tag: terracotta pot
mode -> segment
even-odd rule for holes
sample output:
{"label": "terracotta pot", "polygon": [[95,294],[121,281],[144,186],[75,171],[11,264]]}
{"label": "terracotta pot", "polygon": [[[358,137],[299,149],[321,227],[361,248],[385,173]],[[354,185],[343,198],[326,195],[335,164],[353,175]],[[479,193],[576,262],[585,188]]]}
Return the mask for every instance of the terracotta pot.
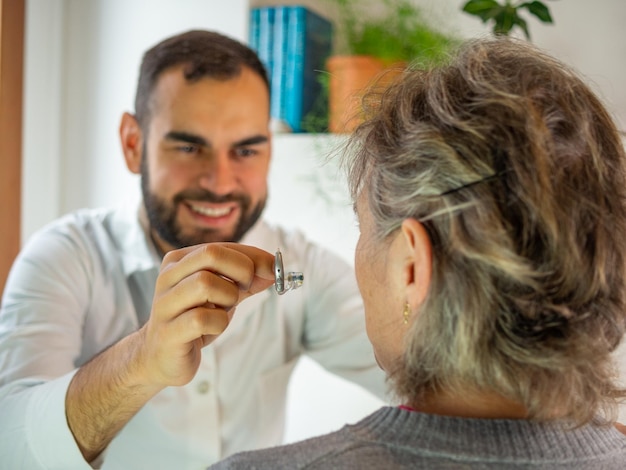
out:
{"label": "terracotta pot", "polygon": [[372,56],[356,55],[352,56],[331,56],[327,61],[327,69],[330,75],[329,82],[329,131],[335,133],[350,133],[363,119],[361,102],[365,91],[373,87],[378,91],[389,85],[399,74],[406,67],[406,63],[389,63]]}

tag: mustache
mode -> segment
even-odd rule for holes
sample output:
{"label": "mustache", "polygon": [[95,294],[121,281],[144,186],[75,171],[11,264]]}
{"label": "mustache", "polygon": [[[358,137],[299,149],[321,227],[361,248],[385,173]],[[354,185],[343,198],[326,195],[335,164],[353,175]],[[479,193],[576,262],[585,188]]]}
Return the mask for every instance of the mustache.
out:
{"label": "mustache", "polygon": [[190,200],[213,203],[217,203],[236,202],[242,204],[246,204],[248,201],[248,197],[244,195],[233,193],[223,195],[219,195],[207,190],[188,190],[177,194],[174,198],[174,203],[179,203],[185,200]]}

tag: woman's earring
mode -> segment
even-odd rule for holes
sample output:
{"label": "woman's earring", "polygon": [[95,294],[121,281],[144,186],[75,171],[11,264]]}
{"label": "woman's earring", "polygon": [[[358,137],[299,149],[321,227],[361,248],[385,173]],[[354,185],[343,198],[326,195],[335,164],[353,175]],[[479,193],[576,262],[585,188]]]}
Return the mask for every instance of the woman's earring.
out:
{"label": "woman's earring", "polygon": [[410,307],[408,302],[406,302],[404,307],[403,314],[403,322],[404,324],[408,324],[410,311]]}

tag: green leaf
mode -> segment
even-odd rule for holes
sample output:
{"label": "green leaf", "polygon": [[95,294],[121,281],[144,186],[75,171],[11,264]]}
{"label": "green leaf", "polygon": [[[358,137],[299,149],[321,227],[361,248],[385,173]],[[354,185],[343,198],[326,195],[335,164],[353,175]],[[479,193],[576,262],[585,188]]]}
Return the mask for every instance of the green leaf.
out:
{"label": "green leaf", "polygon": [[531,39],[527,23],[524,19],[518,16],[516,16],[513,20],[514,24],[521,28],[522,29],[524,33],[526,38],[529,40]]}
{"label": "green leaf", "polygon": [[498,4],[496,0],[470,0],[463,6],[462,10],[468,13],[479,17],[485,22],[493,17],[497,14],[497,10],[503,8]]}
{"label": "green leaf", "polygon": [[473,14],[477,11],[494,8],[500,4],[495,0],[468,0],[462,9],[465,11]]}
{"label": "green leaf", "polygon": [[527,8],[529,12],[535,16],[540,20],[545,23],[553,23],[553,19],[547,6],[539,1],[533,1],[524,3],[518,6],[518,8]]}
{"label": "green leaf", "polygon": [[508,35],[512,28],[515,23],[515,18],[519,16],[517,16],[517,12],[515,8],[510,6],[505,7],[500,13],[494,17],[495,23],[493,31],[496,34]]}

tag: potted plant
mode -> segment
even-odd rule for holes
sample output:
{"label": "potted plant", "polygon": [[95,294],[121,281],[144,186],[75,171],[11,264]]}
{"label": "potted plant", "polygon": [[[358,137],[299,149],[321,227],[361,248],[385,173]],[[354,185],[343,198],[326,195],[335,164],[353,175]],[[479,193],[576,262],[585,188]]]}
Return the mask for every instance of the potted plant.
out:
{"label": "potted plant", "polygon": [[431,25],[425,17],[423,11],[410,0],[369,0],[365,1],[349,0],[327,0],[335,8],[336,30],[335,52],[326,63],[329,74],[329,128],[331,132],[350,132],[360,120],[358,109],[363,90],[374,83],[378,86],[385,86],[409,63],[430,62],[440,60],[451,46],[458,42],[453,36],[443,33]]}

